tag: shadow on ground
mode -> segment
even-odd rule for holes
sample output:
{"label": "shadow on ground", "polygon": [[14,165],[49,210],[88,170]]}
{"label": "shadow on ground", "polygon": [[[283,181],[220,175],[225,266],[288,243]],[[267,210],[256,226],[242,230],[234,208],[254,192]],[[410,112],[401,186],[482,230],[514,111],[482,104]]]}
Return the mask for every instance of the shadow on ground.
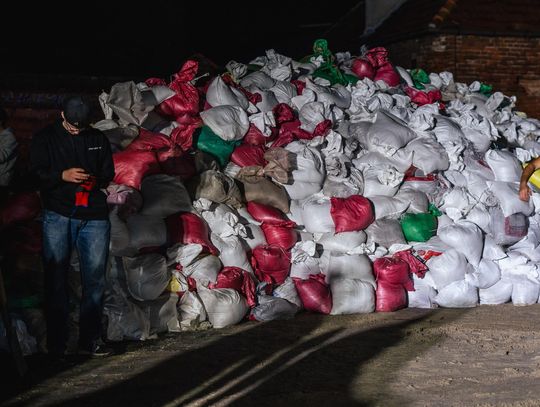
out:
{"label": "shadow on ground", "polygon": [[[89,372],[85,389],[97,389],[84,394],[71,391],[68,386],[62,393],[56,388],[48,394],[45,389],[27,396],[21,393],[29,387],[12,388],[10,398],[19,393],[21,397],[11,400],[9,406],[37,405],[76,406],[109,406],[226,405],[332,405],[367,406],[390,397],[390,386],[393,374],[406,362],[418,356],[442,338],[433,336],[410,335],[414,332],[424,331],[425,326],[434,327],[451,321],[438,318],[431,310],[418,310],[406,309],[378,321],[374,327],[348,326],[342,323],[321,328],[324,318],[340,318],[309,314],[298,315],[294,320],[258,323],[240,332],[229,335],[225,333],[212,343],[184,351],[120,382],[104,387],[104,381]],[[30,386],[60,372],[41,366]],[[129,366],[121,366],[122,360],[110,367],[118,373],[129,374]],[[407,400],[399,400],[393,395],[391,405],[407,405]],[[467,310],[456,310],[451,319],[458,319]],[[375,358],[382,358],[382,363],[370,364]],[[181,333],[176,340],[180,342],[184,339]],[[148,352],[155,352],[150,345]],[[174,351],[174,342],[169,350]]]}

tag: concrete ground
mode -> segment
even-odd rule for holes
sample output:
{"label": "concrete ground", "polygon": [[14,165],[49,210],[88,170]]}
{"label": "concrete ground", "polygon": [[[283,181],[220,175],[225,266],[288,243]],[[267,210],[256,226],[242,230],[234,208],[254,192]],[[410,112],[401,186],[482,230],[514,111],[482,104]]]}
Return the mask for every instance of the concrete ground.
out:
{"label": "concrete ground", "polygon": [[2,380],[0,406],[257,406],[540,406],[540,304],[524,307],[506,304],[468,309],[405,309],[397,312],[341,316],[327,316],[303,313],[291,320],[264,323],[246,322],[230,328],[172,334],[147,342],[118,344],[116,355],[99,359],[72,359],[60,364],[50,364],[42,355],[27,357],[32,372],[23,382],[12,377]]}

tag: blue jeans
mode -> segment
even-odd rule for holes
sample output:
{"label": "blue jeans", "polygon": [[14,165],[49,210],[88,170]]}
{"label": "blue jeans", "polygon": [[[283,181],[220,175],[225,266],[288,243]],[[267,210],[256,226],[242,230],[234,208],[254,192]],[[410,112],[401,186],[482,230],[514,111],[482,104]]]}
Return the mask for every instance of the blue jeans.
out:
{"label": "blue jeans", "polygon": [[50,353],[61,353],[65,352],[68,336],[69,296],[68,285],[68,274],[70,267],[70,259],[74,248],[78,251],[81,275],[82,295],[80,306],[79,329],[79,347],[88,348],[101,337],[101,323],[106,270],[109,252],[110,226],[109,220],[83,220],[66,217],[52,211],[45,210],[43,214],[43,255],[45,278],[45,308],[47,327],[47,348]]}

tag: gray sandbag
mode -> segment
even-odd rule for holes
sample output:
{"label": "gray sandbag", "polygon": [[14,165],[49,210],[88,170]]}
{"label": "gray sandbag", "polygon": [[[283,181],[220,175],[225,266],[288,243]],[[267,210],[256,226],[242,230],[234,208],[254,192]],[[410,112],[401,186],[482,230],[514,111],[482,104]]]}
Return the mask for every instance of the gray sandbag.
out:
{"label": "gray sandbag", "polygon": [[192,178],[187,185],[188,189],[193,200],[204,198],[217,203],[223,203],[235,208],[239,208],[244,206],[240,190],[234,179],[218,171],[212,170],[208,170]]}

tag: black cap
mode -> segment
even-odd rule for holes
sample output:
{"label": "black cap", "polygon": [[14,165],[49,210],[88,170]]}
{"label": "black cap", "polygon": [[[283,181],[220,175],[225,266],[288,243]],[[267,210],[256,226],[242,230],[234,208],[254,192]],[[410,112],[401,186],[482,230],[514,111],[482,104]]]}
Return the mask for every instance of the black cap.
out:
{"label": "black cap", "polygon": [[80,96],[72,96],[65,99],[63,103],[63,111],[65,120],[72,125],[80,129],[87,127],[90,123],[90,106],[89,102]]}

